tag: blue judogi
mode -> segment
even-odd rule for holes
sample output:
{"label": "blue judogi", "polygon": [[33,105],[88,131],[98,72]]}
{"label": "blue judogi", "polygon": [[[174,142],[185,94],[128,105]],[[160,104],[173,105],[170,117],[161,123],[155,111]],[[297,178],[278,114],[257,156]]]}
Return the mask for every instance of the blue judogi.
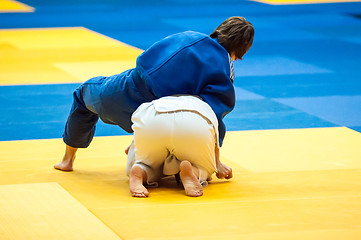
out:
{"label": "blue judogi", "polygon": [[72,147],[83,148],[89,145],[94,134],[96,123],[99,117],[106,123],[118,125],[126,131],[131,133],[131,115],[142,103],[166,96],[181,94],[197,95],[210,105],[217,117],[219,124],[219,141],[221,146],[226,132],[222,118],[234,108],[235,102],[235,94],[233,84],[234,75],[232,62],[228,53],[217,41],[202,33],[188,31],[172,35],[154,44],[137,58],[136,67],[119,74],[107,77],[98,77],[90,79],[79,87],[74,93],[74,101],[65,129],[63,137],[65,143]]}

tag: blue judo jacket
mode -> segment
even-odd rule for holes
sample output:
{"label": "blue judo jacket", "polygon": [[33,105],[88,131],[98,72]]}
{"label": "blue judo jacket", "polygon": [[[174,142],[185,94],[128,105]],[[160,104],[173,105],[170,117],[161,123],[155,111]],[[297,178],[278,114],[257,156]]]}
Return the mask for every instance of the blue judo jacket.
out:
{"label": "blue judo jacket", "polygon": [[131,125],[131,116],[136,109],[144,102],[149,102],[155,99],[176,94],[187,94],[200,96],[206,102],[211,106],[217,117],[219,124],[219,143],[222,145],[226,130],[225,126],[223,122],[223,117],[233,109],[235,104],[235,94],[233,84],[233,69],[229,55],[227,52],[217,41],[204,34],[191,31],[180,33],[172,35],[154,44],[148,49],[138,56],[135,68],[126,71],[120,74],[108,77],[98,77],[102,81],[100,94],[101,104],[96,111],[104,122],[118,125],[128,132],[132,132]]}

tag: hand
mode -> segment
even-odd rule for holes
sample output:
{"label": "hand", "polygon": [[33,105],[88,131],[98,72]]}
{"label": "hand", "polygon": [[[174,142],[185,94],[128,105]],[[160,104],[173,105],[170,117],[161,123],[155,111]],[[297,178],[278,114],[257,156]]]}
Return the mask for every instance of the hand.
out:
{"label": "hand", "polygon": [[221,179],[226,178],[224,179],[229,179],[233,177],[232,170],[231,168],[226,165],[222,163],[219,163],[217,166],[217,172],[216,174],[217,178]]}

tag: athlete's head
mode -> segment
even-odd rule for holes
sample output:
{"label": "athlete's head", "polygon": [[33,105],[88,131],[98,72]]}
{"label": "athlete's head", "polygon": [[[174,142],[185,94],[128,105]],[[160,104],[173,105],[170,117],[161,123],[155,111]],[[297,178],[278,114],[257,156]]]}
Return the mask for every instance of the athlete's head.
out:
{"label": "athlete's head", "polygon": [[243,55],[247,52],[252,45],[254,36],[254,29],[251,23],[247,21],[242,17],[230,17],[217,27],[214,31],[210,36],[212,38],[216,38],[219,44],[223,46],[231,56],[233,60],[242,59]]}

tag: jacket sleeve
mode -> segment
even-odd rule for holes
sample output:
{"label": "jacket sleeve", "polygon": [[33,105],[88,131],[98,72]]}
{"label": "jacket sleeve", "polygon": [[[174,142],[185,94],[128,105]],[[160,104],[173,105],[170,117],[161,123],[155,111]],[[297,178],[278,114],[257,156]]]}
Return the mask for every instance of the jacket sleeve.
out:
{"label": "jacket sleeve", "polygon": [[203,100],[209,104],[216,115],[218,120],[219,140],[219,145],[222,146],[224,137],[225,137],[226,129],[223,119],[230,111],[232,111],[235,105],[235,93],[233,85],[230,79],[223,75],[222,78],[219,78],[211,83],[206,85],[202,91],[201,90],[200,96]]}

